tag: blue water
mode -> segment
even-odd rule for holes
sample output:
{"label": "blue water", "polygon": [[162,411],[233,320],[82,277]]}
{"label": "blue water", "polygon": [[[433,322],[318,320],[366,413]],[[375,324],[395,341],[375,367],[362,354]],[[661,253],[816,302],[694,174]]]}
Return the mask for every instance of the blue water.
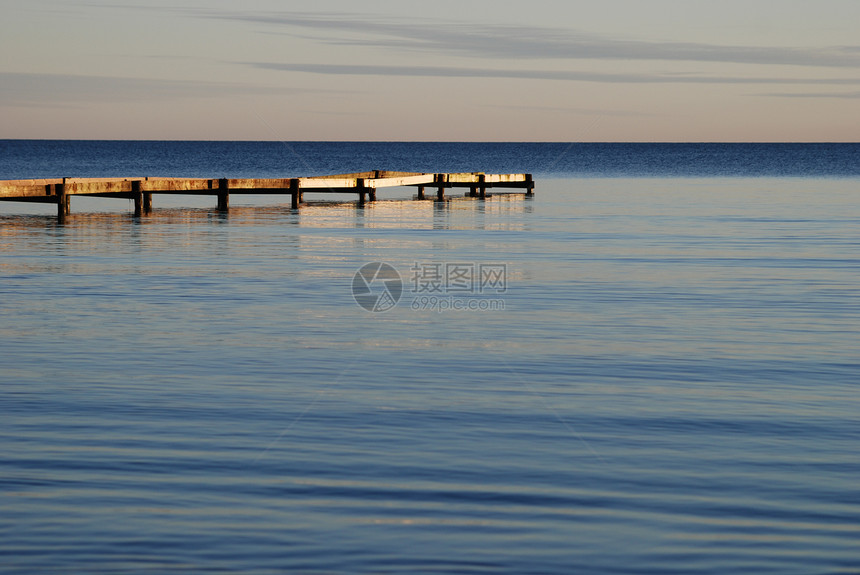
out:
{"label": "blue water", "polygon": [[0,140],[0,179],[16,179],[50,177],[165,176],[200,177],[290,177],[357,172],[376,169],[429,172],[531,173],[546,177],[860,177],[860,144],[764,144],[578,143],[476,143],[330,142],[213,142]]}
{"label": "blue water", "polygon": [[[376,204],[312,203],[295,212],[283,198],[231,198],[230,213],[218,213],[213,198],[156,198],[153,214],[135,219],[125,200],[73,198],[71,214],[61,226],[49,206],[0,202],[0,572],[7,573],[576,573],[856,573],[860,568],[860,229],[857,145],[670,145],[0,142],[2,178],[127,175],[304,175],[372,169],[533,172],[537,180],[535,198],[461,199],[442,204],[412,201],[410,190],[393,190]],[[368,262],[387,262],[402,276],[403,296],[389,312],[366,312],[352,298],[353,275]],[[504,265],[504,284],[458,292],[454,283],[434,292],[417,271]],[[487,304],[485,309],[441,309],[458,303]]]}

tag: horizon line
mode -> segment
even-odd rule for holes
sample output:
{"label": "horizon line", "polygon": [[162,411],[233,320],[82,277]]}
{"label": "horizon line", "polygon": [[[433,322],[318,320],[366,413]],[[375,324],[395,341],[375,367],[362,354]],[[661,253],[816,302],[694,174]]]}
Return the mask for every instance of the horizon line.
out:
{"label": "horizon line", "polygon": [[267,143],[276,143],[280,142],[297,143],[368,143],[427,144],[437,143],[446,144],[796,144],[800,145],[823,144],[860,144],[860,140],[855,141],[831,140],[690,140],[685,141],[675,140],[592,140],[588,141],[566,140],[354,140],[350,139],[336,140],[303,140],[256,139],[168,138],[162,139],[142,138],[138,139],[100,138],[0,138],[0,142],[164,142],[183,142]]}

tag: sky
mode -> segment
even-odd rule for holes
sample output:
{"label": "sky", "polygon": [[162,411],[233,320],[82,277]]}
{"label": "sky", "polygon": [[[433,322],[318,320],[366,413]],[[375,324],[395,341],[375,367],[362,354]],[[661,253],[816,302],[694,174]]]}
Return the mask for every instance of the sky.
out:
{"label": "sky", "polygon": [[0,138],[225,140],[495,141],[860,142],[860,0],[533,0],[518,3],[481,0],[396,0],[234,1],[0,0]]}

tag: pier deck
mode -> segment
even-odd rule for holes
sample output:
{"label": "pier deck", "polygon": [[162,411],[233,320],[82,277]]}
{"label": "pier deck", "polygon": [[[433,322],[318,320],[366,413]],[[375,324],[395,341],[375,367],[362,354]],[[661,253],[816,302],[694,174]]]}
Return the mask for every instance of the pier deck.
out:
{"label": "pier deck", "polygon": [[[152,194],[212,195],[217,197],[218,210],[228,210],[230,194],[290,194],[292,208],[299,209],[305,192],[357,194],[360,204],[377,199],[377,190],[390,187],[417,187],[416,200],[446,201],[445,190],[451,188],[468,188],[467,196],[485,198],[489,189],[519,190],[527,196],[533,195],[534,181],[530,174],[440,173],[378,171],[312,177],[255,179],[143,177],[109,178],[73,178],[10,180],[0,180],[0,200],[48,203],[55,203],[58,207],[58,217],[62,218],[70,213],[70,196],[84,196],[126,198],[134,201],[136,216],[152,212]],[[425,188],[431,188],[432,192],[428,195]]]}

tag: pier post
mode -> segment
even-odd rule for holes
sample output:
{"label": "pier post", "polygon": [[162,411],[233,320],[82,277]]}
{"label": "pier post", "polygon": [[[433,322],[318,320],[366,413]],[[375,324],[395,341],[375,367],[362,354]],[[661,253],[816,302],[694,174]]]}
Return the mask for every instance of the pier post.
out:
{"label": "pier post", "polygon": [[437,201],[445,201],[444,190],[444,182],[445,174],[436,174],[434,178],[437,184]]}
{"label": "pier post", "polygon": [[526,191],[525,196],[530,197],[534,195],[534,183],[533,179],[532,174],[526,174]]}
{"label": "pier post", "polygon": [[291,209],[298,209],[301,199],[301,194],[299,186],[300,182],[298,178],[291,178],[290,181]]}
{"label": "pier post", "polygon": [[367,191],[364,185],[364,178],[356,178],[356,189],[359,195],[359,205],[364,205],[366,201]]}
{"label": "pier post", "polygon": [[220,211],[228,211],[229,207],[228,180],[225,177],[218,180],[219,185],[218,188],[218,196],[217,209]]}
{"label": "pier post", "polygon": [[417,199],[420,200],[425,200],[425,187],[424,185],[420,185],[418,186],[417,187]]}
{"label": "pier post", "polygon": [[[142,208],[144,214],[151,214],[152,210],[152,192],[143,191],[142,194],[143,203]],[[138,186],[142,188],[142,182],[138,180]]]}
{"label": "pier post", "polygon": [[64,222],[65,218],[70,212],[70,198],[68,194],[66,194],[66,178],[63,178],[62,183],[55,185],[54,193],[57,197],[58,215],[58,219],[60,223]]}
{"label": "pier post", "polygon": [[134,202],[134,217],[140,217],[144,210],[144,205],[143,194],[141,190],[141,182],[137,180],[131,181],[131,188],[132,198]]}
{"label": "pier post", "polygon": [[479,189],[479,199],[486,199],[486,178],[485,174],[479,174],[479,184],[478,182]]}

